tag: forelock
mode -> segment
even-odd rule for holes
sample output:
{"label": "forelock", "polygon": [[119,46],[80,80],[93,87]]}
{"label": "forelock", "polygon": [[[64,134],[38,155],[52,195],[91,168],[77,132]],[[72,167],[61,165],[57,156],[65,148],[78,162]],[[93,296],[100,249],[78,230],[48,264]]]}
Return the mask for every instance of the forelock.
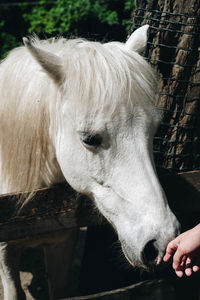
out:
{"label": "forelock", "polygon": [[134,109],[134,105],[136,101],[147,101],[153,105],[156,91],[156,78],[154,73],[151,68],[143,58],[138,54],[125,48],[124,44],[115,42],[103,44],[96,42],[90,42],[82,40],[72,40],[67,42],[67,51],[63,54],[64,58],[64,65],[66,72],[65,90],[68,98],[74,105],[74,109],[81,108],[83,113],[89,110],[94,113],[104,111],[111,114],[117,109],[119,105],[125,105],[130,111]]}

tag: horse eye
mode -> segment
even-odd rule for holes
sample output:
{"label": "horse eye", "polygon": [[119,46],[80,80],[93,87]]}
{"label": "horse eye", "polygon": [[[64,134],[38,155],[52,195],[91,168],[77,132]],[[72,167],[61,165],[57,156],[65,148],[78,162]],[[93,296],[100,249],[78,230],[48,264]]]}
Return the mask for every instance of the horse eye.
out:
{"label": "horse eye", "polygon": [[88,146],[98,147],[99,146],[102,144],[102,138],[100,134],[96,134],[94,135],[89,135],[85,138],[83,139],[83,143]]}

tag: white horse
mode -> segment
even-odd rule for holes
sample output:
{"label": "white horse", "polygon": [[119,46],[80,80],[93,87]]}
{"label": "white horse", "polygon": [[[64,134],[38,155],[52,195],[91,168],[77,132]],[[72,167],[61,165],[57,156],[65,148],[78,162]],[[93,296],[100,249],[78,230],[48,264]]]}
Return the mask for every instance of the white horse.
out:
{"label": "white horse", "polygon": [[[162,189],[158,181],[154,166],[152,150],[153,137],[160,121],[160,116],[154,104],[157,82],[156,76],[141,54],[146,48],[148,24],[134,31],[126,43],[112,42],[103,44],[79,39],[69,40],[61,39],[49,41],[40,41],[36,38],[29,40],[24,38],[25,47],[20,47],[13,50],[0,66],[0,193],[30,191],[43,186],[49,186],[65,180],[77,191],[89,195],[95,202],[97,207],[113,226],[117,232],[124,253],[130,264],[146,268],[160,264],[167,243],[174,238],[179,229],[179,224],[169,207]],[[4,289],[4,300],[23,300],[25,296],[20,284],[17,262],[22,247],[31,244],[45,243],[47,255],[54,254],[53,244],[55,237],[46,237],[18,242],[0,243],[0,272]],[[67,254],[49,259],[52,269],[58,264],[58,270],[51,284],[61,284],[56,278],[65,264],[62,260],[69,261],[75,242],[72,230],[65,236],[58,237],[58,242]],[[63,293],[55,294],[53,286],[52,299],[63,297]],[[68,244],[69,253],[65,251]]]}

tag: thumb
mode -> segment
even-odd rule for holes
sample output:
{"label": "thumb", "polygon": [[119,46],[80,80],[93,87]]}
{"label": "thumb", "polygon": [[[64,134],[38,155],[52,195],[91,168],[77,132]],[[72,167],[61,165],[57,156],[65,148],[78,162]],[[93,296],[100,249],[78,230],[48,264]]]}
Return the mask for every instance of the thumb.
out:
{"label": "thumb", "polygon": [[177,249],[178,247],[178,243],[176,239],[173,240],[167,245],[166,252],[163,258],[164,261],[167,262],[169,261],[171,257]]}

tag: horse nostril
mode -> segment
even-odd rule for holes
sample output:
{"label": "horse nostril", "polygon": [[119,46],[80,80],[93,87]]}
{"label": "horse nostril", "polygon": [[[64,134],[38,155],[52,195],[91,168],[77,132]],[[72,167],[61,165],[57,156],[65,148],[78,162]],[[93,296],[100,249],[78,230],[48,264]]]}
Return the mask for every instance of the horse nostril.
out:
{"label": "horse nostril", "polygon": [[151,263],[155,260],[158,255],[158,250],[156,249],[155,242],[156,240],[154,239],[152,240],[150,240],[145,246],[142,252],[142,258],[145,265],[147,265]]}

